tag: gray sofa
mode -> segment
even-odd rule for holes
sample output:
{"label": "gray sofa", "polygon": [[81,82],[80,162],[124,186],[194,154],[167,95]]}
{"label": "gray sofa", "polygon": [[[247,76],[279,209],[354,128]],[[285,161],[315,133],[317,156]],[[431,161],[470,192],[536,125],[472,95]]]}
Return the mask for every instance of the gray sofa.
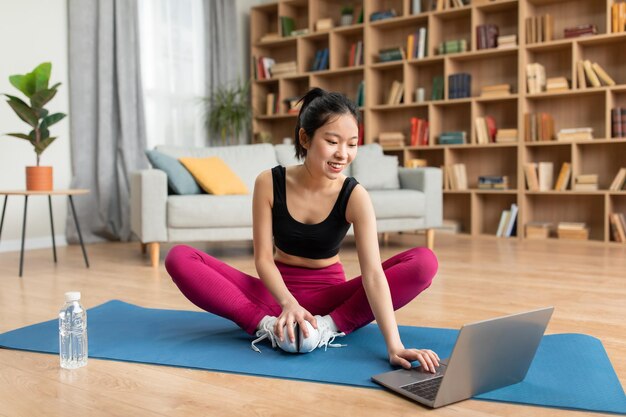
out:
{"label": "gray sofa", "polygon": [[[185,195],[168,195],[167,175],[159,169],[140,170],[131,174],[131,228],[141,242],[144,251],[149,248],[152,266],[159,266],[159,243],[171,242],[252,240],[252,192],[256,175],[279,164],[286,166],[300,163],[295,157],[293,145],[254,144],[237,146],[196,148],[164,146],[156,147],[157,151],[175,158],[218,156],[242,179],[250,191],[249,195],[233,195],[219,196],[207,194]],[[426,229],[427,246],[433,248],[434,228],[442,224],[442,174],[439,168],[420,168],[410,169],[398,167],[396,158],[385,156],[378,143],[359,147],[357,157],[344,173],[356,177],[369,192],[376,213],[378,233]]]}

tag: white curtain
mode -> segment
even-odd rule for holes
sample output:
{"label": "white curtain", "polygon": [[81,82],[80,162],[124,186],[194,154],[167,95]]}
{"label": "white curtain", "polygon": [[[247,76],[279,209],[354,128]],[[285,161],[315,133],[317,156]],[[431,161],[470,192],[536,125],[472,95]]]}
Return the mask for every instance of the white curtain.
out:
{"label": "white curtain", "polygon": [[203,0],[139,0],[140,47],[147,143],[148,149],[158,145],[204,146],[208,145],[203,108],[202,97],[206,95],[205,67],[206,66]]}

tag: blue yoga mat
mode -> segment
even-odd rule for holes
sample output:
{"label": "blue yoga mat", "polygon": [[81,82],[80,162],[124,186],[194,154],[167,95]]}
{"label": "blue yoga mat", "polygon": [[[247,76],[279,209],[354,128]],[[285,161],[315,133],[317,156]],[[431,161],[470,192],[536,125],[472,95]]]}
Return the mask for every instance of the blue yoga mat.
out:
{"label": "blue yoga mat", "polygon": [[[392,369],[386,359],[385,343],[376,325],[369,325],[341,339],[349,347],[315,351],[308,354],[289,354],[272,348],[268,341],[258,344],[263,353],[256,353],[249,347],[252,338],[231,322],[208,313],[144,308],[114,300],[88,310],[89,357],[175,366],[373,388],[381,388],[370,380],[370,376]],[[478,399],[544,406],[626,414],[626,396],[600,341],[592,337],[579,334],[559,334],[544,336],[527,377],[523,382],[478,396]],[[58,354],[58,321],[52,320],[8,332],[0,335],[0,347]],[[423,346],[433,349],[443,358],[449,356],[457,336],[458,330],[400,326],[401,337],[407,346]]]}

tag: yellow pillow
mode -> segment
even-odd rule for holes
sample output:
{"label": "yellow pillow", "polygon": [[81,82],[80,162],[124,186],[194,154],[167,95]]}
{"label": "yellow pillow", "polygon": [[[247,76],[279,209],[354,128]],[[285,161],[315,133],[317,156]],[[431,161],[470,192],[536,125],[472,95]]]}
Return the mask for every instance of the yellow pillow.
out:
{"label": "yellow pillow", "polygon": [[224,161],[217,157],[198,158],[188,157],[183,158],[179,158],[179,160],[191,174],[201,187],[205,191],[210,194],[218,195],[237,194],[248,194],[248,190],[246,186],[242,181],[227,165]]}

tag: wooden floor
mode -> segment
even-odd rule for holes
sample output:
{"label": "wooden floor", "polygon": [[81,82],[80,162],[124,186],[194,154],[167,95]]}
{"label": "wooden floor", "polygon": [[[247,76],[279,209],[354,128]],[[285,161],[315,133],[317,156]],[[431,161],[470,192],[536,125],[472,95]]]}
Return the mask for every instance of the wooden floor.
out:
{"label": "wooden floor", "polygon": [[[571,411],[470,400],[432,411],[384,391],[157,366],[90,359],[87,367],[73,371],[60,370],[57,356],[0,349],[0,416],[84,415],[103,416],[198,416],[218,415],[239,416],[398,416],[411,415],[450,416],[571,416]],[[397,313],[399,324],[458,328],[464,323],[549,305],[557,307],[546,333],[582,332],[601,338],[622,384],[626,385],[626,248],[559,242],[519,242],[512,240],[478,239],[439,235],[435,244],[441,267],[430,289]],[[53,264],[51,250],[33,250],[26,253],[24,277],[18,278],[19,253],[0,253],[0,332],[54,318],[67,290],[81,290],[85,307],[91,307],[114,298],[148,307],[184,309],[196,309],[178,291],[163,268],[151,269],[136,244],[111,243],[88,246],[92,269],[85,270],[79,246],[60,248],[58,265]],[[251,246],[244,242],[198,246],[247,272],[254,274]],[[411,246],[422,245],[424,236],[392,234],[390,243],[381,249],[384,259]],[[347,242],[341,252],[344,267],[349,277],[359,274],[354,243]],[[163,257],[168,247],[161,248]]]}

